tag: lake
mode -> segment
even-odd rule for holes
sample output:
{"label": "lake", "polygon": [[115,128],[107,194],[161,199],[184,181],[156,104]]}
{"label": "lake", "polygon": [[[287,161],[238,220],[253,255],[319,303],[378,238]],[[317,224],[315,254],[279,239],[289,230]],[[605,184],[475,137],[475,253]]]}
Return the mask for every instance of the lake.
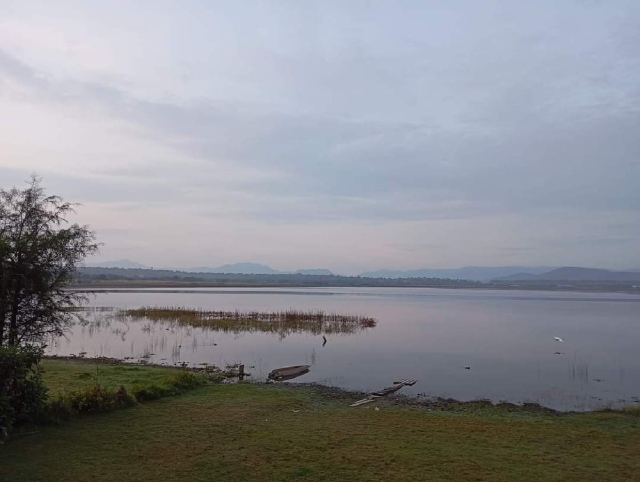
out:
{"label": "lake", "polygon": [[295,334],[284,337],[262,333],[231,334],[161,322],[140,321],[116,316],[108,310],[88,313],[88,324],[76,324],[68,335],[48,345],[47,354],[67,355],[85,353],[87,357],[104,356],[136,361],[143,357],[151,363],[199,365],[205,363],[221,366],[241,362],[254,380],[264,380],[272,369],[282,366],[305,364],[312,365],[309,373],[291,382],[316,382],[348,389],[368,391],[384,388],[399,378],[418,379],[418,383],[399,392],[407,395],[451,398],[466,400],[482,398],[494,401],[535,402],[559,410],[586,410],[636,404],[640,395],[640,297],[635,295],[579,293],[412,288],[313,288],[197,289],[159,289],[113,290],[91,296],[89,307],[135,308],[152,305],[224,310],[312,310],[373,316],[378,326],[355,334],[328,335],[324,347],[322,336]]}

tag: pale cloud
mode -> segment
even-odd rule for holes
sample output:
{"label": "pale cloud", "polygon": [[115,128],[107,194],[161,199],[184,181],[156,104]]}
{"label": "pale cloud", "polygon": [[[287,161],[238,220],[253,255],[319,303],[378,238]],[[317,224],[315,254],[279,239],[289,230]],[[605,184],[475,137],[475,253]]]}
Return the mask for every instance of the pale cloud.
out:
{"label": "pale cloud", "polygon": [[466,2],[346,3],[276,3],[126,2],[107,5],[71,1],[63,7],[50,2],[20,1],[0,6],[0,185],[16,184],[36,170],[50,190],[85,204],[79,218],[96,227],[104,241],[103,258],[129,257],[151,265],[191,266],[244,260],[266,262],[283,269],[315,265],[351,272],[381,267],[409,268],[491,264],[597,265],[624,268],[639,265],[640,147],[640,9],[636,2]]}

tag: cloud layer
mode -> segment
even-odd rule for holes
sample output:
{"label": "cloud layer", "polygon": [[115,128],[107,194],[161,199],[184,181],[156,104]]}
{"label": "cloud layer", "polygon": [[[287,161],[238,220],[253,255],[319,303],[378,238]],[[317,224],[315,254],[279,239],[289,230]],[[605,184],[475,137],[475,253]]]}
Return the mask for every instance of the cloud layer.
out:
{"label": "cloud layer", "polygon": [[136,2],[102,7],[71,1],[66,9],[36,1],[10,3],[0,8],[0,154],[0,178],[4,187],[21,182],[33,170],[41,174],[50,190],[84,204],[80,218],[95,227],[105,243],[102,258],[131,257],[147,264],[185,266],[249,260],[269,263],[282,269],[321,265],[342,273],[384,267],[403,268],[509,264],[573,264],[627,268],[640,266],[640,44],[640,7],[634,1],[516,2],[413,2],[371,4],[367,2],[271,3]]}

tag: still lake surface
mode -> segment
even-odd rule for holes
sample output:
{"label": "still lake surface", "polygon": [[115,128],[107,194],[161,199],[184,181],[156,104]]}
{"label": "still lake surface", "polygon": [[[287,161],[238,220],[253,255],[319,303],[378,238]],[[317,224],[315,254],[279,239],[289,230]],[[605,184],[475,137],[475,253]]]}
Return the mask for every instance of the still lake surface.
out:
{"label": "still lake surface", "polygon": [[204,363],[220,365],[242,362],[255,380],[265,379],[271,370],[280,366],[310,364],[311,372],[291,382],[312,382],[365,391],[383,388],[398,378],[416,378],[419,383],[400,392],[408,395],[446,397],[462,400],[485,398],[493,401],[534,402],[560,410],[587,410],[637,404],[640,396],[640,296],[617,294],[427,289],[423,288],[316,288],[196,289],[160,289],[114,290],[92,296],[89,307],[134,308],[145,306],[168,306],[223,310],[284,310],[290,308],[372,316],[378,321],[377,327],[351,335],[330,335],[325,347],[321,336],[294,334],[281,339],[278,335],[260,333],[230,334],[160,322],[119,318],[109,311],[90,313],[88,325],[76,325],[69,334],[49,345],[48,354],[68,355],[86,352],[87,357],[102,356],[134,360],[147,356],[151,363],[198,365]]}

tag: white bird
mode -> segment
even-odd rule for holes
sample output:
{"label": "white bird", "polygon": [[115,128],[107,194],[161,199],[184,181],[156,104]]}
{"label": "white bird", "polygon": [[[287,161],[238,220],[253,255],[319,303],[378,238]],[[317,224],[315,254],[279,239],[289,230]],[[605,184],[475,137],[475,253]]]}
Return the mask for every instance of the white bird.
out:
{"label": "white bird", "polygon": [[564,342],[564,339],[561,338],[556,336],[557,337],[554,337],[555,340],[560,342]]}

